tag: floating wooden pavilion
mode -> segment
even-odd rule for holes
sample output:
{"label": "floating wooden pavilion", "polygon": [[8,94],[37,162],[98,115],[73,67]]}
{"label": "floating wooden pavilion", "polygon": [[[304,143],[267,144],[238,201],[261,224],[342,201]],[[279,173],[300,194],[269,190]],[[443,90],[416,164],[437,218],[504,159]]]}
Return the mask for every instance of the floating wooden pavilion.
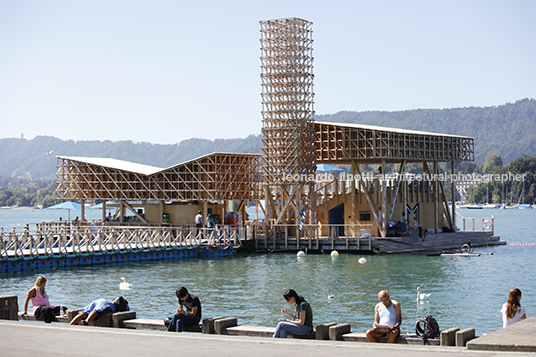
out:
{"label": "floating wooden pavilion", "polygon": [[[262,132],[263,138],[262,154],[213,153],[167,168],[160,168],[111,159],[57,156],[57,195],[62,200],[86,200],[119,201],[119,223],[123,223],[124,210],[129,208],[143,225],[191,225],[198,210],[220,217],[222,224],[226,212],[240,212],[244,219],[239,225],[253,224],[248,232],[263,238],[266,248],[268,240],[281,237],[316,237],[334,234],[355,237],[388,237],[390,222],[397,222],[403,213],[407,223],[419,222],[423,228],[436,232],[445,227],[455,231],[455,205],[448,206],[443,178],[439,174],[439,163],[449,163],[452,175],[455,162],[474,160],[474,140],[470,137],[364,125],[314,121],[314,110],[312,36],[312,22],[297,18],[260,21],[261,31]],[[347,165],[351,168],[343,177],[324,177],[319,180],[316,171],[316,164]],[[366,175],[361,166],[371,164],[380,165],[380,172],[387,173],[387,165],[397,165],[397,175]],[[265,217],[262,222],[246,215],[245,206],[253,202]],[[406,174],[408,163],[422,163],[423,173],[419,178]],[[450,201],[454,202],[454,189]],[[164,223],[161,217],[168,217]]]}

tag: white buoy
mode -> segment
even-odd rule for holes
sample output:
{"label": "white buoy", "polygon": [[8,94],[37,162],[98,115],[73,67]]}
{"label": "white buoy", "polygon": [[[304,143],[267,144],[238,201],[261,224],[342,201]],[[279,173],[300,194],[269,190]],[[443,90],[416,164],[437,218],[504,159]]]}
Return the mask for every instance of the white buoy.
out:
{"label": "white buoy", "polygon": [[331,256],[334,257],[340,256],[339,255],[339,253],[335,250],[334,250],[331,252]]}
{"label": "white buoy", "polygon": [[305,252],[304,252],[300,250],[297,254],[297,257],[302,257],[306,255]]}
{"label": "white buoy", "polygon": [[366,258],[363,257],[358,260],[358,261],[360,264],[364,264],[368,262],[367,261]]}
{"label": "white buoy", "polygon": [[132,286],[132,284],[129,284],[124,277],[121,277],[120,280],[119,289],[122,290],[127,290],[131,288]]}

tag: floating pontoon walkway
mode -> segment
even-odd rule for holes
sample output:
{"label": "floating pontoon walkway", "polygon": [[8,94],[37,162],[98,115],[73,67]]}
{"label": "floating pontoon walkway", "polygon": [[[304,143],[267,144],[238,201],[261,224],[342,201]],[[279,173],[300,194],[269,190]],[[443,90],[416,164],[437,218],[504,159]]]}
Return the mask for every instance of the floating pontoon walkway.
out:
{"label": "floating pontoon walkway", "polygon": [[7,232],[0,230],[0,273],[14,272],[63,267],[82,266],[138,261],[206,257],[218,258],[232,256],[236,250],[240,248],[240,242],[236,231],[230,230],[210,231],[206,230],[198,232],[195,228],[157,227],[122,227],[57,225],[48,226],[46,230],[35,230],[15,228]]}

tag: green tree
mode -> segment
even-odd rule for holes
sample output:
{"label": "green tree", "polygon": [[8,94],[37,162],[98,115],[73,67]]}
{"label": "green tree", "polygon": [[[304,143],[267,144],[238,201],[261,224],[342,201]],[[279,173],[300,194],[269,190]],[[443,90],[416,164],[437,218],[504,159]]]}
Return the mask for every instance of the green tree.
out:
{"label": "green tree", "polygon": [[489,152],[486,156],[484,165],[482,167],[482,173],[485,174],[489,174],[493,172],[494,172],[497,167],[502,167],[503,163],[502,158],[496,154],[491,152]]}

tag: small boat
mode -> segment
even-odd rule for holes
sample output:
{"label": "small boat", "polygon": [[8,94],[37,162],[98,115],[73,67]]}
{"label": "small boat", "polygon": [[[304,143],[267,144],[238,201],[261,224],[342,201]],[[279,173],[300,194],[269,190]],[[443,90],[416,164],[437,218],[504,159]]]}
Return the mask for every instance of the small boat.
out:
{"label": "small boat", "polygon": [[483,209],[483,205],[479,204],[470,204],[472,205],[467,205],[466,208],[469,209]]}
{"label": "small boat", "polygon": [[481,207],[484,209],[495,209],[499,208],[498,205],[490,203],[488,203],[484,205]]}
{"label": "small boat", "polygon": [[532,206],[529,204],[518,204],[515,206],[519,209],[532,209]]}

